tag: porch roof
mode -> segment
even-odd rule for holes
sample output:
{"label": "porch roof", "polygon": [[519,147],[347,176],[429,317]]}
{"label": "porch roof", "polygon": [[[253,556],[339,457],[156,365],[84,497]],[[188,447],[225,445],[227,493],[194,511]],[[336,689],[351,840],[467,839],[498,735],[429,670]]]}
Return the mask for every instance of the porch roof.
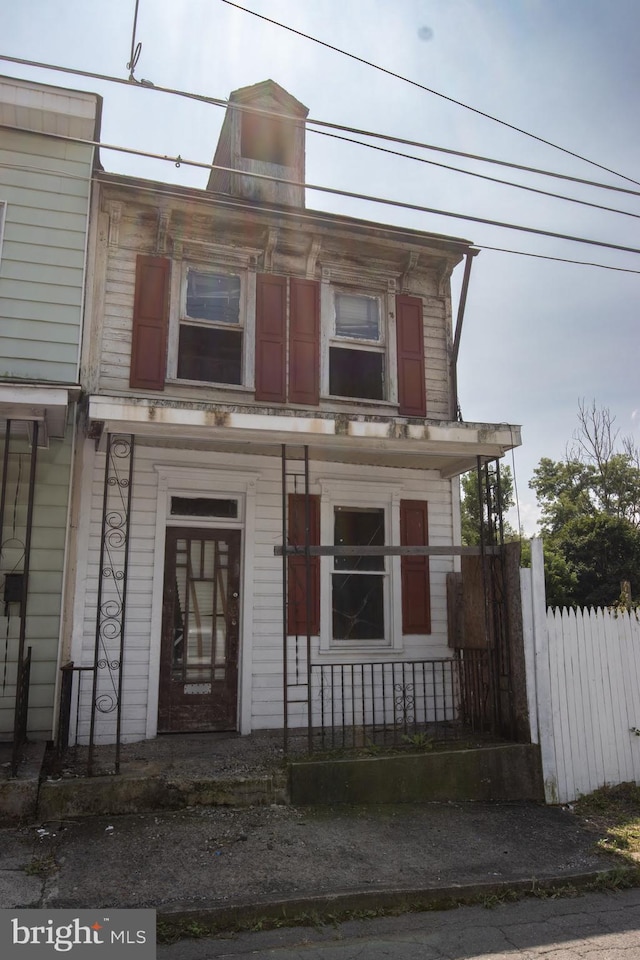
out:
{"label": "porch roof", "polygon": [[276,410],[266,413],[219,404],[182,404],[171,401],[103,396],[92,396],[89,400],[90,435],[97,436],[102,432],[135,434],[137,438],[167,444],[205,446],[258,455],[277,455],[283,443],[294,446],[308,445],[312,459],[436,470],[444,479],[456,476],[476,466],[478,456],[488,460],[499,458],[522,443],[519,425],[418,420],[394,417],[366,417],[356,414],[306,414],[302,411]]}
{"label": "porch roof", "polygon": [[5,382],[0,385],[0,425],[9,420],[27,422],[38,421],[43,428],[39,434],[38,446],[46,446],[49,438],[64,438],[69,403],[78,398],[81,388],[77,385],[51,385],[16,383]]}

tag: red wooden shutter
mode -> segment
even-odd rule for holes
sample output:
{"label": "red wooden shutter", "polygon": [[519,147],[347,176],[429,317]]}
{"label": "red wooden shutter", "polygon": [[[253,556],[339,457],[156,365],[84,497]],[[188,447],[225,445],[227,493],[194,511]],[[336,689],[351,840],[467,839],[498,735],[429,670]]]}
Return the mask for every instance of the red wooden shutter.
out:
{"label": "red wooden shutter", "polygon": [[169,315],[169,291],[170,261],[166,258],[138,255],[136,262],[136,274],[132,331],[130,375],[130,387],[163,391],[166,372],[167,339]]}
{"label": "red wooden shutter", "polygon": [[289,373],[289,402],[318,406],[319,402],[319,346],[320,328],[319,285],[317,281],[291,278],[290,283]]}
{"label": "red wooden shutter", "polygon": [[[428,556],[401,556],[402,609],[403,634],[431,634],[429,560]],[[400,529],[402,546],[428,546],[428,509],[426,501],[400,500]]]}
{"label": "red wooden shutter", "polygon": [[[306,616],[307,606],[306,601],[307,591],[306,561],[304,556],[292,556],[288,562],[288,622],[287,629],[289,635],[307,636]],[[305,495],[290,494],[288,500],[288,544],[300,546],[305,544]],[[311,635],[319,635],[320,623],[320,557],[310,557],[311,578],[311,595],[310,599],[311,621],[309,631]],[[320,545],[320,497],[312,494],[309,498],[309,520],[310,526],[309,539],[310,545]]]}
{"label": "red wooden shutter", "polygon": [[406,296],[396,296],[396,319],[399,407],[399,414],[416,417],[426,417],[426,407],[424,340],[422,299]]}
{"label": "red wooden shutter", "polygon": [[284,403],[286,399],[285,374],[286,297],[286,278],[267,274],[257,276],[255,367],[255,399],[260,401]]}

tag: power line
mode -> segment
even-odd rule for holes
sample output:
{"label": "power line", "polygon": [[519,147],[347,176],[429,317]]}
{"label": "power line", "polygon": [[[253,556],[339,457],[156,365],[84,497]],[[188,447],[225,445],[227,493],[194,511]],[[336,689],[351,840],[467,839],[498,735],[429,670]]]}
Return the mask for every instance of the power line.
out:
{"label": "power line", "polygon": [[586,266],[618,272],[622,272],[640,275],[640,269],[625,268],[608,265],[590,261],[584,261],[546,255],[493,246],[482,243],[474,243],[474,246],[487,251],[497,252],[562,263],[577,265]]}
{"label": "power line", "polygon": [[93,140],[43,133],[41,135],[122,153],[174,163],[177,167],[185,165],[201,169],[214,170],[235,174],[240,172],[245,176],[264,181],[283,184],[317,192],[425,213],[469,222],[476,223],[572,242],[582,243],[601,248],[636,254],[640,254],[640,248],[638,248],[530,227],[449,211],[408,202],[329,187],[321,185],[235,169],[230,167],[185,159],[179,155],[173,157]]}
{"label": "power line", "polygon": [[319,135],[361,146],[377,151],[415,161],[484,180],[490,182],[515,188],[545,196],[570,202],[600,210],[640,219],[640,215],[632,212],[599,204],[521,184],[511,181],[464,169],[421,157],[404,153],[374,144],[369,144],[341,135],[318,130],[314,132]]}
{"label": "power line", "polygon": [[[307,118],[307,126],[312,124],[342,131],[360,136],[364,136],[423,149],[512,169],[520,171],[567,181],[573,183],[626,194],[633,196],[640,196],[640,191],[564,174],[544,169],[488,157],[408,139],[324,121],[319,121],[312,118]],[[317,133],[321,132],[312,129],[308,132]]]}
{"label": "power line", "polygon": [[[556,262],[640,275],[640,269],[625,268],[591,261],[585,261],[517,250],[480,243],[473,243],[474,248],[484,250]],[[6,169],[27,171],[36,175],[45,175],[88,183],[92,180],[92,175],[81,175],[53,169],[0,162],[0,169]],[[146,187],[138,182],[132,183],[118,179],[124,175],[114,174],[107,174],[96,177],[100,182],[111,183],[110,177],[117,177],[119,187],[150,193],[156,191],[152,186]],[[241,202],[235,202],[231,196],[211,195],[203,193],[198,198],[198,202],[223,204],[227,206],[245,209]],[[296,218],[321,223],[330,222],[328,213],[324,214],[320,211],[311,211],[304,208],[295,211]],[[184,193],[177,190],[166,189],[167,184],[163,184],[162,196],[177,199],[185,199]],[[392,224],[385,224],[384,229],[391,233],[406,234],[406,229]],[[274,212],[273,208],[252,204],[252,210],[269,213]],[[91,146],[91,142],[81,141],[76,138],[57,138],[71,140]],[[154,157],[167,161],[172,158]],[[180,162],[189,165],[189,161],[183,161],[180,157]],[[452,240],[456,238],[443,238]]]}
{"label": "power line", "polygon": [[[461,151],[359,128],[307,117],[306,123],[308,132],[317,134],[321,132],[311,128],[316,126],[418,148],[490,164],[582,185],[638,197],[640,192],[629,188],[603,183],[539,168]],[[132,88],[150,90],[220,107],[249,112],[282,119],[282,114],[249,105],[234,103],[227,100],[153,84],[148,80],[133,81],[108,75],[0,54],[0,60],[24,66],[54,71],[122,85]]]}
{"label": "power line", "polygon": [[136,44],[136,34],[139,4],[139,0],[135,0],[135,6],[132,31],[130,58],[126,66],[129,71],[129,80],[136,82],[134,75],[135,68],[137,65],[140,55],[142,47],[141,43]]}
{"label": "power line", "polygon": [[434,95],[521,134],[598,168],[640,186],[640,182],[548,140],[507,122],[429,87],[349,52],[259,13],[239,5],[231,0],[220,0],[225,4],[270,23],[372,68]]}

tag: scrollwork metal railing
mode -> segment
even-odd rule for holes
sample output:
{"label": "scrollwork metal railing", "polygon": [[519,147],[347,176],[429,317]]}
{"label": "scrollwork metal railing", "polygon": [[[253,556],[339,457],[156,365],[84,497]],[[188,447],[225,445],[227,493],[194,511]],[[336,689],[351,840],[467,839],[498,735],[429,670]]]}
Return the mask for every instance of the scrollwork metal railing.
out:
{"label": "scrollwork metal railing", "polygon": [[100,728],[107,728],[109,738],[115,742],[115,770],[119,770],[125,628],[134,450],[134,436],[107,434],[97,602],[88,762],[88,773],[92,772],[94,742]]}

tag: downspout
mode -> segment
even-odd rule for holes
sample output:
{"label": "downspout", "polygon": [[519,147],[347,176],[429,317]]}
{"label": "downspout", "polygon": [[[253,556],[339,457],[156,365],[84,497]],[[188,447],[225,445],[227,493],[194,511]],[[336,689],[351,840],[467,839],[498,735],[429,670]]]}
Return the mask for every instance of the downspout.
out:
{"label": "downspout", "polygon": [[465,266],[457,317],[450,364],[450,383],[451,387],[450,412],[452,419],[462,422],[462,417],[458,401],[457,378],[457,363],[463,322],[469,283],[472,261],[480,251],[476,249],[469,249],[465,255]]}

